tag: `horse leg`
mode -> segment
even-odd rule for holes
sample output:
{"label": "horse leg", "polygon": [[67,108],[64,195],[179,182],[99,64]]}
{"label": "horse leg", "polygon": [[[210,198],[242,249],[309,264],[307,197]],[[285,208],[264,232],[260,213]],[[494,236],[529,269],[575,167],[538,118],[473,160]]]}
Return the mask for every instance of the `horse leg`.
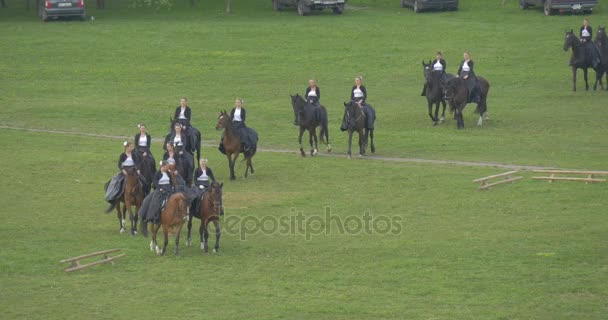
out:
{"label": "horse leg", "polygon": [[318,154],[318,138],[316,132],[316,128],[313,132],[314,142],[314,149],[313,156]]}
{"label": "horse leg", "polygon": [[374,153],[375,153],[376,149],[375,151],[374,136],[374,129],[370,129],[369,132],[371,148],[371,152]]}
{"label": "horse leg", "polygon": [[313,128],[313,130],[309,130],[309,137],[310,151],[311,156],[314,156],[313,136],[314,133],[316,136],[316,128]]}
{"label": "horse leg", "polygon": [[428,110],[428,114],[432,121],[436,124],[436,120],[433,116],[432,110],[433,104],[430,100],[427,99]]}
{"label": "horse leg", "polygon": [[220,243],[221,230],[219,221],[218,220],[214,220],[213,222],[215,227],[216,240],[215,242],[214,251],[212,252],[216,253],[219,253]]}
{"label": "horse leg", "polygon": [[254,173],[254,169],[252,165],[252,161],[250,157],[249,159],[248,157],[247,164],[250,169],[251,174],[253,175]]}
{"label": "horse leg", "polygon": [[208,235],[209,237],[208,228],[208,223],[206,220],[205,222],[202,226],[203,230],[203,247],[204,253],[208,253]]}
{"label": "horse leg", "polygon": [[165,254],[169,239],[169,226],[165,227],[163,224],[163,234],[164,238],[163,247],[160,254],[161,256]]}
{"label": "horse leg", "polygon": [[199,228],[200,244],[200,249],[203,250],[205,249],[204,242],[205,244],[204,237],[204,219],[201,215],[201,224]]}
{"label": "horse leg", "polygon": [[121,234],[125,232],[122,221],[122,217],[121,213],[120,202],[119,200],[116,200],[115,207],[115,209],[117,213],[117,217],[119,222],[120,232]]}
{"label": "horse leg", "polygon": [[179,256],[179,250],[180,234],[183,227],[183,223],[180,223],[175,233],[175,247],[174,254],[175,256]]}
{"label": "horse leg", "polygon": [[360,150],[359,155],[360,157],[364,155],[365,153],[365,129],[361,129],[360,131],[359,129],[359,148]]}
{"label": "horse leg", "polygon": [[192,213],[190,213],[187,226],[187,235],[186,246],[191,246],[191,235],[192,221],[193,217]]}
{"label": "horse leg", "polygon": [[158,245],[157,238],[158,231],[160,230],[161,226],[160,222],[159,224],[155,224],[153,227],[153,238],[154,248],[157,254],[160,255],[162,254],[162,250],[161,249]]}
{"label": "horse leg", "polygon": [[573,91],[576,92],[576,85],[577,71],[576,67],[573,66],[572,68],[573,82]]}
{"label": "horse leg", "polygon": [[441,100],[442,107],[443,107],[442,111],[442,115],[439,121],[442,123],[446,120],[445,119],[446,104],[445,100]]}
{"label": "horse leg", "polygon": [[349,130],[348,150],[348,158],[351,158],[352,154],[352,138],[354,131],[355,130]]}
{"label": "horse leg", "polygon": [[306,157],[306,155],[304,151],[303,150],[302,141],[302,137],[305,130],[303,127],[300,127],[299,138],[299,143],[301,155],[302,157]]}
{"label": "horse leg", "polygon": [[226,153],[228,159],[229,165],[230,176],[230,180],[234,180],[236,179],[234,173],[234,168],[232,160],[232,153],[228,153],[227,151],[227,155]]}
{"label": "horse leg", "polygon": [[441,101],[437,101],[435,104],[434,122],[434,126],[436,126],[439,122],[439,110]]}
{"label": "horse leg", "polygon": [[586,92],[587,91],[589,90],[588,77],[588,70],[589,69],[585,68],[583,70],[585,85]]}
{"label": "horse leg", "polygon": [[200,131],[197,130],[197,142],[196,147],[197,161],[200,162],[201,145],[202,137]]}

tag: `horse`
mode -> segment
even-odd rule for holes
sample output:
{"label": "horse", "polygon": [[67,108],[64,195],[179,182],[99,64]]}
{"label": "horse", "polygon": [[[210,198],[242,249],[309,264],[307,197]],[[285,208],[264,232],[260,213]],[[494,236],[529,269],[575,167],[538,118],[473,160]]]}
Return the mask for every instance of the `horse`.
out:
{"label": "horse", "polygon": [[[159,255],[164,255],[168,244],[169,232],[171,229],[175,234],[175,248],[174,253],[177,257],[179,254],[179,247],[180,233],[184,223],[188,218],[188,211],[189,201],[187,197],[184,193],[180,192],[171,195],[168,199],[164,209],[162,210],[160,218],[160,223],[152,225],[152,240],[150,244],[150,250],[155,251]],[[162,225],[164,240],[162,249],[158,246],[157,239],[157,233]]]}
{"label": "horse", "polygon": [[145,181],[144,192],[144,196],[148,194],[151,188],[153,178],[156,171],[156,164],[154,160],[150,154],[143,155],[143,152],[138,151],[140,156],[141,161],[140,166],[140,174],[144,177]]}
{"label": "horse", "polygon": [[191,232],[193,216],[201,220],[201,224],[199,229],[200,241],[200,249],[204,251],[204,253],[208,253],[208,226],[209,222],[214,222],[216,238],[215,245],[213,252],[218,254],[221,232],[219,219],[222,212],[223,203],[222,200],[222,193],[223,183],[219,183],[214,181],[205,192],[197,213],[194,208],[191,208],[188,223],[187,246],[191,246]]}
{"label": "horse", "polygon": [[[296,119],[299,119],[299,140],[300,150],[302,157],[306,156],[302,146],[302,138],[304,131],[308,130],[309,134],[309,141],[311,148],[311,156],[314,156],[318,154],[318,137],[315,129],[320,126],[321,128],[319,134],[321,141],[326,144],[328,153],[332,150],[329,140],[328,121],[327,111],[325,107],[321,105],[317,106],[312,105],[304,100],[298,93],[294,96],[290,95],[292,106]],[[314,139],[314,147],[313,144],[313,137]]]}
{"label": "horse", "polygon": [[[608,37],[605,30],[605,27],[599,27],[597,32],[596,39],[595,43],[600,53],[600,58],[602,70],[602,73],[606,75],[606,79],[607,85],[606,90],[608,90]],[[602,89],[603,88],[602,75],[600,75],[596,80],[594,87],[594,89],[597,85],[598,80]]]}
{"label": "horse", "polygon": [[371,140],[371,152],[375,154],[374,133],[374,129],[367,128],[366,123],[366,115],[363,109],[363,105],[359,102],[350,101],[349,103],[344,102],[345,110],[345,124],[349,135],[348,150],[348,158],[352,157],[352,138],[354,131],[358,132],[359,140],[360,156],[363,156],[367,147],[369,137]]}
{"label": "horse", "polygon": [[[450,106],[450,110],[455,113],[455,118],[457,121],[457,129],[464,129],[464,121],[462,112],[467,103],[468,103],[469,91],[464,80],[460,78],[454,78],[447,81],[445,88],[445,95],[448,99],[448,102]],[[479,113],[479,119],[477,123],[478,126],[482,126],[485,116],[485,120],[489,120],[489,115],[487,111],[487,98],[490,87],[490,83],[485,78],[478,76],[477,79],[480,90],[480,100],[477,104],[476,113]]]}
{"label": "horse", "polygon": [[[428,113],[435,126],[440,122],[443,123],[445,119],[446,103],[444,97],[444,92],[442,82],[443,72],[435,71],[433,69],[432,62],[429,60],[428,64],[422,61],[426,86],[425,97],[426,95],[428,106]],[[441,118],[438,117],[440,102],[443,107]],[[448,80],[455,76],[451,74],[445,74]],[[435,103],[435,112],[433,116],[432,109]]]}
{"label": "horse", "polygon": [[[596,73],[596,86],[594,86],[594,90],[596,90],[597,83],[597,79],[601,78],[602,74],[600,66],[593,68],[592,63],[588,58],[588,55],[586,51],[586,47],[579,39],[574,33],[572,29],[565,32],[565,39],[563,49],[564,51],[568,51],[572,47],[572,54],[570,64],[572,70],[573,82],[573,91],[577,92],[576,91],[576,86],[577,70],[582,68],[584,73],[585,87],[586,91],[590,90],[589,89],[587,73],[589,68],[594,69]],[[603,90],[603,84],[602,87]]]}
{"label": "horse", "polygon": [[[144,188],[138,177],[137,168],[128,168],[124,186],[124,191],[120,198],[115,201],[113,206],[116,210],[119,222],[121,234],[126,232],[126,213],[128,210],[131,226],[131,235],[137,235],[138,214],[133,214],[132,207],[134,204],[136,208],[137,213],[142,204],[144,197]],[[109,207],[108,214],[113,207]],[[123,203],[122,210],[120,204]]]}
{"label": "horse", "polygon": [[221,111],[216,124],[216,130],[224,130],[224,137],[223,144],[226,156],[228,158],[230,174],[230,180],[234,180],[236,179],[234,171],[235,163],[242,151],[244,155],[246,163],[245,178],[247,178],[249,169],[251,170],[251,174],[254,175],[254,169],[252,165],[252,158],[255,154],[257,150],[257,144],[251,146],[251,150],[246,153],[243,152],[240,137],[240,131],[233,128],[232,119],[229,113],[225,111]]}
{"label": "horse", "polygon": [[[184,125],[185,130],[184,130],[187,136],[190,141],[190,145],[192,150],[188,150],[192,155],[196,151],[197,161],[200,161],[201,148],[202,136],[200,131],[196,128],[190,125],[186,128]],[[170,118],[170,126],[168,134],[166,136],[166,141],[175,131],[175,123],[182,123],[177,119]]]}

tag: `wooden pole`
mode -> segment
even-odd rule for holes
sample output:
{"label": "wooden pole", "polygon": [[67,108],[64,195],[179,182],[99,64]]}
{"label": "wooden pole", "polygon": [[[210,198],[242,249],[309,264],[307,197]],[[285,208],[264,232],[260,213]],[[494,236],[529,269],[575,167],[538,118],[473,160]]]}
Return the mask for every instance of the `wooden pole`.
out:
{"label": "wooden pole", "polygon": [[226,0],[226,12],[227,14],[231,14],[231,0]]}

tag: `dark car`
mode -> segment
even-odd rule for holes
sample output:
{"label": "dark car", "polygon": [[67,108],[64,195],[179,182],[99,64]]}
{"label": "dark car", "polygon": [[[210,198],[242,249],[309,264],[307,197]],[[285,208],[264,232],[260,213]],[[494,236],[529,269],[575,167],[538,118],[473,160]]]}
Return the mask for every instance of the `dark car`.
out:
{"label": "dark car", "polygon": [[86,20],[86,15],[84,3],[84,0],[39,0],[38,15],[43,21],[47,21],[52,18],[67,17],[77,17],[82,20]]}
{"label": "dark car", "polygon": [[453,10],[457,10],[459,1],[457,0],[401,0],[401,8],[408,7],[412,7],[414,12],[418,13],[424,10],[430,9]]}
{"label": "dark car", "polygon": [[521,9],[526,9],[531,6],[542,6],[544,9],[544,15],[551,15],[556,13],[573,12],[578,12],[591,13],[594,7],[598,5],[598,0],[519,0],[519,4]]}
{"label": "dark car", "polygon": [[296,7],[299,15],[302,16],[306,15],[310,13],[314,10],[331,9],[337,14],[341,14],[344,10],[346,0],[272,0],[273,9],[276,11],[282,10],[286,7]]}

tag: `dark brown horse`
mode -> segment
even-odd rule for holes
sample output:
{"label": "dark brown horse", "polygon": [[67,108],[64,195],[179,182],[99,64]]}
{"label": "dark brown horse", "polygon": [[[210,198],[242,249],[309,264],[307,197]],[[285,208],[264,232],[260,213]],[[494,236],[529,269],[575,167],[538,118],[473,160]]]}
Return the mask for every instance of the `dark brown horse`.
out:
{"label": "dark brown horse", "polygon": [[[446,103],[444,96],[444,81],[454,78],[454,74],[445,74],[442,72],[433,70],[432,62],[429,60],[428,64],[422,61],[424,78],[425,78],[425,86],[426,88],[425,95],[427,99],[428,109],[428,113],[435,126],[439,123],[443,123],[445,119]],[[439,118],[439,112],[440,104],[443,106],[441,118]],[[432,110],[435,104],[435,109],[434,116]]]}
{"label": "dark brown horse", "polygon": [[359,136],[359,156],[364,156],[368,142],[368,137],[371,141],[371,152],[375,154],[374,133],[374,129],[368,129],[366,125],[367,121],[366,118],[366,114],[363,109],[365,107],[359,102],[350,101],[350,102],[344,104],[345,108],[344,121],[349,136],[348,147],[348,157],[352,157],[352,141],[353,133],[357,132]]}
{"label": "dark brown horse", "polygon": [[[132,206],[136,206],[136,212],[138,212],[142,204],[144,197],[144,189],[138,177],[137,169],[133,168],[126,169],[127,173],[124,184],[124,191],[121,197],[114,202],[114,207],[116,211],[120,226],[120,233],[126,232],[126,213],[128,210],[131,224],[131,235],[137,235],[138,214],[133,214]],[[121,203],[123,204],[121,209]]]}
{"label": "dark brown horse", "polygon": [[585,82],[585,88],[588,92],[589,88],[587,73],[590,67],[596,71],[596,80],[602,76],[601,65],[597,65],[594,69],[592,61],[589,61],[589,55],[587,51],[587,46],[579,40],[572,30],[565,32],[565,40],[563,50],[567,51],[572,47],[572,54],[570,64],[572,70],[573,82],[573,91],[576,91],[576,86],[577,70],[582,68]]}
{"label": "dark brown horse", "polygon": [[[225,153],[228,159],[230,172],[230,180],[235,180],[236,178],[234,171],[235,163],[239,156],[243,151],[240,136],[240,132],[233,127],[231,116],[225,111],[221,111],[216,124],[216,130],[224,130],[224,138],[223,142]],[[252,146],[248,155],[244,155],[246,162],[245,178],[247,178],[249,169],[251,170],[251,174],[254,174],[254,169],[252,165],[252,157],[255,155],[257,146]]]}
{"label": "dark brown horse", "polygon": [[310,152],[312,157],[318,154],[318,139],[316,131],[316,127],[320,127],[319,138],[326,144],[328,152],[331,152],[332,148],[329,141],[328,120],[327,112],[325,107],[321,105],[316,106],[306,102],[298,93],[294,96],[290,96],[294,114],[298,120],[296,124],[299,126],[299,136],[298,140],[302,157],[306,156],[302,146],[302,137],[305,131],[309,131],[309,141],[311,148]]}
{"label": "dark brown horse", "polygon": [[199,229],[200,241],[200,248],[206,253],[208,253],[208,238],[209,234],[208,229],[208,225],[211,221],[215,227],[216,240],[213,252],[218,253],[219,252],[221,231],[219,219],[222,212],[223,205],[222,198],[222,193],[223,183],[219,183],[214,181],[206,191],[199,207],[198,212],[191,211],[188,222],[187,246],[191,245],[191,232],[193,216],[201,220],[201,224]]}
{"label": "dark brown horse", "polygon": [[[451,111],[455,113],[454,117],[457,121],[457,129],[464,129],[464,121],[462,112],[468,102],[468,98],[470,95],[468,88],[464,80],[460,78],[454,78],[449,80],[446,84],[445,94],[448,99]],[[485,78],[477,76],[480,93],[480,100],[477,104],[476,113],[479,113],[479,119],[477,123],[478,126],[482,126],[484,119],[489,121],[489,116],[487,112],[487,99],[490,87],[490,83]]]}
{"label": "dark brown horse", "polygon": [[[597,33],[595,43],[597,47],[600,54],[600,58],[602,70],[602,73],[606,75],[606,79],[607,85],[606,90],[608,90],[608,37],[605,30],[605,27],[599,27]],[[594,89],[597,85],[598,80],[603,89],[602,75],[600,75],[596,80],[594,87]]]}
{"label": "dark brown horse", "polygon": [[[184,193],[180,192],[171,195],[168,199],[164,209],[162,210],[159,224],[154,224],[152,228],[152,240],[150,244],[150,249],[154,251],[155,250],[157,254],[164,255],[168,244],[169,232],[170,230],[175,233],[175,256],[179,255],[179,243],[181,230],[185,221],[188,219],[188,211],[189,201],[187,197]],[[162,249],[158,246],[157,239],[157,233],[162,225],[164,240]]]}

